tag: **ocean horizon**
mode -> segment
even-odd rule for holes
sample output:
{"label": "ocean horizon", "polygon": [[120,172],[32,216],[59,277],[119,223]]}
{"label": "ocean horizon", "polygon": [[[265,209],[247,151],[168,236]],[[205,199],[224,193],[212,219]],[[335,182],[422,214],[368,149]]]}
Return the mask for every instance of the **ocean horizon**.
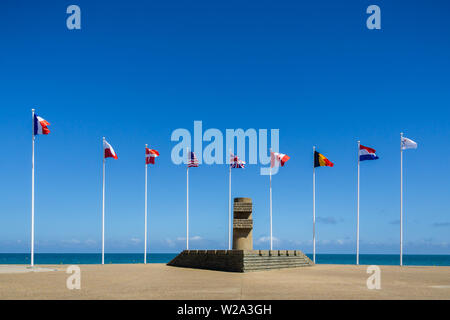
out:
{"label": "ocean horizon", "polygon": [[[64,265],[71,264],[101,264],[101,253],[35,253],[35,264],[40,265],[55,265],[60,264]],[[403,264],[407,266],[450,266],[450,255],[441,255],[409,254],[403,256]],[[137,264],[145,262],[143,253],[105,253],[105,264]],[[399,265],[399,255],[391,254],[360,254],[360,264],[365,265]],[[356,261],[356,254],[316,254],[316,264],[345,264],[354,265]],[[0,264],[5,265],[25,265],[30,264],[30,253],[0,253]],[[147,256],[147,263],[167,263],[177,255],[177,253],[149,253]],[[312,259],[312,254],[307,253],[307,256]]]}

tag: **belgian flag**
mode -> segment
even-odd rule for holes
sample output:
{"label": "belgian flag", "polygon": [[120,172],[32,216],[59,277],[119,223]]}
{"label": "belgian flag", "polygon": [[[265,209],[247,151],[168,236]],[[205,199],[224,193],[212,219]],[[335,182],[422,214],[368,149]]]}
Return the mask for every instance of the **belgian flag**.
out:
{"label": "belgian flag", "polygon": [[333,167],[335,165],[330,161],[325,157],[325,156],[320,153],[316,151],[314,153],[314,167],[318,167],[323,166]]}

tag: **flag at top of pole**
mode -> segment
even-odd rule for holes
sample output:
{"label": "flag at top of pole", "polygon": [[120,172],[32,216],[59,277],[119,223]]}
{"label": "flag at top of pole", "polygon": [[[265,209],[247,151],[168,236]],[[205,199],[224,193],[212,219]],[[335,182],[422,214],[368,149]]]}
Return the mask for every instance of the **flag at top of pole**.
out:
{"label": "flag at top of pole", "polygon": [[327,159],[324,155],[316,151],[315,146],[313,148],[313,262],[316,263],[316,250],[315,229],[316,214],[315,195],[315,179],[315,168],[325,166],[329,167],[333,167],[334,165],[331,161]]}
{"label": "flag at top of pole", "polygon": [[188,151],[188,157],[189,157],[187,166],[190,167],[198,167],[199,162],[194,152],[190,151],[189,153]]}
{"label": "flag at top of pole", "polygon": [[238,156],[236,156],[231,153],[230,154],[230,168],[245,168],[245,166],[246,162],[244,161],[239,159]]}
{"label": "flag at top of pole", "polygon": [[401,142],[400,155],[401,168],[400,175],[400,230],[400,266],[404,265],[403,264],[403,150],[412,149],[417,149],[417,143],[414,141],[410,139],[403,136],[403,133],[401,133],[400,136],[401,137],[400,142]]}
{"label": "flag at top of pole", "polygon": [[417,149],[418,146],[416,142],[408,138],[402,136],[401,139],[401,146],[403,150],[410,149]]}
{"label": "flag at top of pole", "polygon": [[333,167],[334,165],[331,161],[327,159],[324,155],[316,151],[314,151],[314,168],[324,166]]}
{"label": "flag at top of pole", "polygon": [[187,177],[186,183],[187,181],[187,190],[186,197],[187,195],[186,202],[186,250],[189,250],[189,168],[194,167],[198,167],[199,163],[197,158],[194,152],[188,150],[187,148],[187,158],[188,156],[187,163],[187,171],[186,169],[187,174],[186,179]]}
{"label": "flag at top of pole", "polygon": [[47,135],[51,132],[47,127],[51,124],[44,119],[40,117],[35,113],[35,109],[32,109],[32,127],[33,131],[32,134],[32,185],[31,208],[31,252],[30,263],[33,268],[34,264],[34,226],[35,192],[35,182],[34,163],[35,155],[34,157],[35,151],[35,135]]}
{"label": "flag at top of pole", "polygon": [[229,222],[228,243],[228,249],[231,250],[231,228],[232,230],[231,224],[232,220],[231,215],[231,169],[234,168],[245,168],[245,161],[239,159],[238,156],[234,155],[230,149],[230,156],[229,177]]}
{"label": "flag at top of pole", "polygon": [[117,155],[114,150],[112,146],[103,138],[103,142],[104,156],[105,159],[110,157],[116,159],[118,159]]}
{"label": "flag at top of pole", "polygon": [[271,151],[271,168],[273,168],[276,164],[280,164],[283,168],[284,164],[291,158],[288,155]]}
{"label": "flag at top of pole", "polygon": [[273,167],[281,165],[282,168],[284,165],[290,158],[288,155],[276,152],[274,152],[270,151],[271,158],[271,162],[269,174],[269,194],[270,200],[269,198],[270,206],[270,250],[273,250],[273,237],[272,218],[272,169]]}
{"label": "flag at top of pole", "polygon": [[158,151],[153,149],[148,148],[148,146],[146,143],[145,148],[145,203],[144,207],[145,213],[144,226],[144,264],[148,263],[147,262],[147,238],[148,240],[147,231],[147,225],[148,205],[147,197],[148,195],[147,168],[149,164],[155,164],[155,159],[160,155]]}
{"label": "flag at top of pole", "polygon": [[360,220],[360,162],[368,160],[376,160],[380,158],[376,154],[376,150],[372,148],[361,145],[359,140],[358,142],[358,163],[357,167],[358,175],[357,173],[358,178],[357,183],[357,224],[356,247],[356,264],[359,265],[359,232],[360,226],[359,228]]}
{"label": "flag at top of pole", "polygon": [[104,239],[105,227],[104,229],[105,223],[105,163],[107,158],[119,159],[113,148],[106,140],[104,136],[102,139],[103,145],[103,179],[102,200],[102,264],[104,264]]}
{"label": "flag at top of pole", "polygon": [[33,134],[36,135],[42,134],[43,135],[47,135],[51,132],[50,131],[47,127],[51,124],[49,122],[44,119],[33,112]]}
{"label": "flag at top of pole", "polygon": [[359,145],[359,161],[374,160],[380,159],[379,158],[376,154],[376,150],[372,148],[361,145]]}
{"label": "flag at top of pole", "polygon": [[160,155],[158,151],[153,149],[148,149],[150,148],[146,147],[146,164],[155,164],[155,161],[156,157],[160,157],[158,156]]}

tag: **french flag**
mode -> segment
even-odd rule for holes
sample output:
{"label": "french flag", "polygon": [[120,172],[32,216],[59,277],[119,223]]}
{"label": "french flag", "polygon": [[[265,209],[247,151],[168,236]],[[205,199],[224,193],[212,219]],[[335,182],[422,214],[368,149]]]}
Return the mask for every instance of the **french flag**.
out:
{"label": "french flag", "polygon": [[155,164],[155,158],[159,156],[160,155],[158,151],[153,149],[146,148],[146,164]]}
{"label": "french flag", "polygon": [[103,140],[104,157],[105,159],[110,157],[116,159],[118,159],[117,155],[114,150],[112,146],[105,140]]}
{"label": "french flag", "polygon": [[35,114],[34,115],[33,123],[34,135],[38,135],[41,134],[46,135],[50,133],[50,131],[47,126],[51,125],[50,124],[49,122]]}
{"label": "french flag", "polygon": [[359,151],[359,157],[360,161],[371,160],[375,160],[380,158],[375,154],[376,150],[372,148],[361,145],[360,144]]}

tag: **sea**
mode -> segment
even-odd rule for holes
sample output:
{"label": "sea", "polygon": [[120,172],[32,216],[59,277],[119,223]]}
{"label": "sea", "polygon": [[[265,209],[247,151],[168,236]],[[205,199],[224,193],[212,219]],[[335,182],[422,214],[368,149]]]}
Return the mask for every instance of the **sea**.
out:
{"label": "sea", "polygon": [[[74,264],[101,264],[101,254],[93,253],[35,253],[35,264],[41,265]],[[403,255],[403,264],[411,266],[450,266],[450,255]],[[110,264],[136,264],[145,262],[143,253],[105,253],[105,263]],[[381,254],[360,254],[360,264],[365,265],[399,265],[399,255]],[[316,264],[356,264],[356,254],[316,254]],[[30,254],[26,253],[0,253],[0,264],[24,264],[22,265],[30,264]],[[151,253],[147,255],[147,263],[167,263],[177,255],[177,253]],[[312,253],[307,255],[312,259]]]}

